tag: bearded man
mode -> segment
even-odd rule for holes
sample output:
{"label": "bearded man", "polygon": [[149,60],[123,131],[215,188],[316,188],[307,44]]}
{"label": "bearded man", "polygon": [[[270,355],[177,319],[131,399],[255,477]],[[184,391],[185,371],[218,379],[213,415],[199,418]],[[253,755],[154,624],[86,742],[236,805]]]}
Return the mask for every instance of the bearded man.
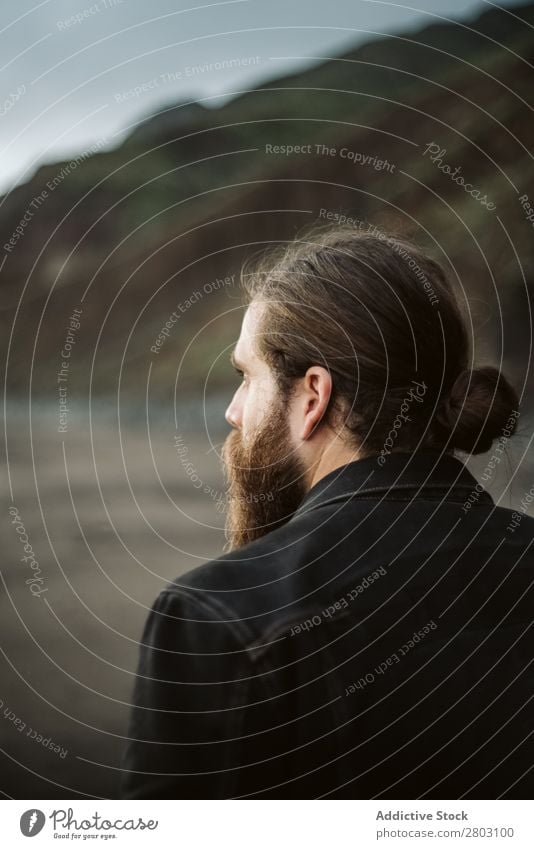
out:
{"label": "bearded man", "polygon": [[531,798],[533,792],[532,657],[534,519],[498,506],[457,456],[488,452],[497,438],[496,458],[515,429],[519,415],[515,391],[495,366],[473,366],[468,328],[442,266],[415,245],[395,236],[336,227],[320,228],[266,255],[257,267],[241,276],[248,303],[232,360],[242,380],[225,414],[233,429],[224,444],[223,461],[228,483],[227,552],[165,586],[154,604],[143,633],[123,768],[123,798]]}

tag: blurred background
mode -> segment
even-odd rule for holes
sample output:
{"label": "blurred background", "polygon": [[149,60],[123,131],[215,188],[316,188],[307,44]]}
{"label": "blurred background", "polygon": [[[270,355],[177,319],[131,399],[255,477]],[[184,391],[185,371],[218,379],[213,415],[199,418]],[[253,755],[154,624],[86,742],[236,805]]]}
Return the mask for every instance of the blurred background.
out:
{"label": "blurred background", "polygon": [[534,265],[534,4],[428,0],[421,9],[375,0],[333,0],[329,3],[238,0],[200,5],[154,0],[149,6],[128,0],[8,2],[1,4],[2,92],[0,103],[0,307],[4,417],[2,497],[5,505],[0,594],[0,790],[5,798],[116,798],[129,702],[142,627],[155,596],[170,579],[222,552],[224,515],[219,450],[228,429],[223,414],[237,382],[228,361],[243,316],[238,278],[243,259],[272,243],[294,238],[305,225],[354,219],[356,226],[399,229],[426,246],[448,269],[472,325],[475,360],[503,365],[523,399],[519,429],[500,464],[487,476],[488,455],[468,463],[502,505],[531,513],[534,467],[530,445],[534,404],[531,354]]}

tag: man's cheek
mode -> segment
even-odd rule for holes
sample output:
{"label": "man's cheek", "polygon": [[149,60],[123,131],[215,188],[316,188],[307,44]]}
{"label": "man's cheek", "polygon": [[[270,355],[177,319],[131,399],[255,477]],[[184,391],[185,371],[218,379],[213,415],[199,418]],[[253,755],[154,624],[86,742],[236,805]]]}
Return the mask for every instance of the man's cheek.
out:
{"label": "man's cheek", "polygon": [[265,413],[263,398],[258,393],[253,390],[249,390],[245,402],[243,420],[243,427],[249,435],[261,424]]}

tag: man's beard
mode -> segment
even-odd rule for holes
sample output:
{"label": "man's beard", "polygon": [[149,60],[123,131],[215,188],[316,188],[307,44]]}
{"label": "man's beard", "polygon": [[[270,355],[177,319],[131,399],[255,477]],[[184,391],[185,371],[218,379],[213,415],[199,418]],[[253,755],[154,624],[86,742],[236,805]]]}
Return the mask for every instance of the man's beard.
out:
{"label": "man's beard", "polygon": [[286,405],[279,403],[267,416],[263,423],[245,440],[238,430],[232,431],[224,442],[222,454],[225,475],[228,485],[228,504],[225,530],[228,550],[238,548],[263,536],[288,521],[302,501],[307,491],[306,470],[291,441]]}

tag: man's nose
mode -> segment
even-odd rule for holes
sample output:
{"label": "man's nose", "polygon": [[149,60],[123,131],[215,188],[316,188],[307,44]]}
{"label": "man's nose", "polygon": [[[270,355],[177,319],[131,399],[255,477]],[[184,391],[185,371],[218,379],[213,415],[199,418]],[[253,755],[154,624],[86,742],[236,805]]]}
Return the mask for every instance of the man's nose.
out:
{"label": "man's nose", "polygon": [[236,402],[235,395],[225,412],[225,419],[232,427],[237,428],[241,428],[241,416],[239,408]]}

